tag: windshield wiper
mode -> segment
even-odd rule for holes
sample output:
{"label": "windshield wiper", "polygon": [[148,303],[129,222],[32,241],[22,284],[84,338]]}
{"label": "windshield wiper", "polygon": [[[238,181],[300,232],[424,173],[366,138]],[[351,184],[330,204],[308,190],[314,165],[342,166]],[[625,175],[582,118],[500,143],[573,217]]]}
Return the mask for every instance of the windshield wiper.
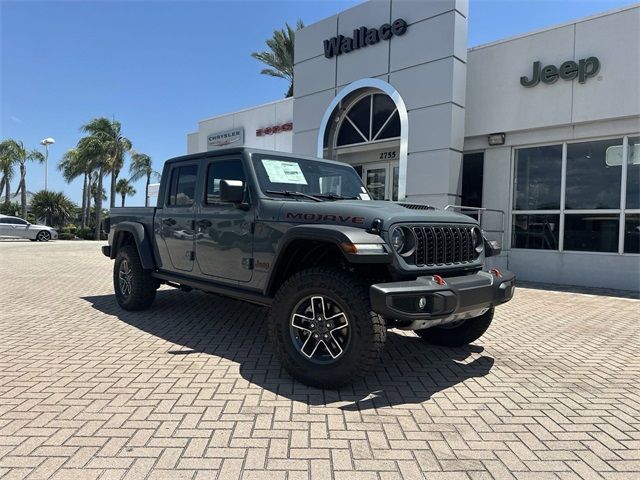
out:
{"label": "windshield wiper", "polygon": [[322,202],[323,200],[317,197],[301,192],[296,191],[280,190],[266,190],[265,193],[270,194],[279,194],[287,196],[293,196],[304,197],[312,200],[318,202]]}
{"label": "windshield wiper", "polygon": [[323,198],[328,198],[334,200],[343,200],[347,199],[351,200],[355,199],[359,199],[359,197],[355,196],[343,196],[339,194],[333,193],[314,193],[315,196]]}

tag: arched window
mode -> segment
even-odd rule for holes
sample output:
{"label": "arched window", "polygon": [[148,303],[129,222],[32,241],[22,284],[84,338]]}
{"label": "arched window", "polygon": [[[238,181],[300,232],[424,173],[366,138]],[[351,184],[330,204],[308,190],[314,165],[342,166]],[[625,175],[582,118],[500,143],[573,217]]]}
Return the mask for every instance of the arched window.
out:
{"label": "arched window", "polygon": [[400,121],[397,109],[391,98],[385,94],[377,93],[368,93],[354,101],[345,113],[338,130],[336,141],[336,147],[359,144],[398,138],[400,134]]}

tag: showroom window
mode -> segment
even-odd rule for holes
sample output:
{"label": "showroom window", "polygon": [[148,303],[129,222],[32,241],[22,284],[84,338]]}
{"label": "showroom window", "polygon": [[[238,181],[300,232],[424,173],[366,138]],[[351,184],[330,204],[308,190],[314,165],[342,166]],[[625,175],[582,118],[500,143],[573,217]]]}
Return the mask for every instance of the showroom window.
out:
{"label": "showroom window", "polygon": [[612,253],[640,253],[640,136],[609,139],[515,149],[512,231],[512,248],[565,251],[607,252]]}

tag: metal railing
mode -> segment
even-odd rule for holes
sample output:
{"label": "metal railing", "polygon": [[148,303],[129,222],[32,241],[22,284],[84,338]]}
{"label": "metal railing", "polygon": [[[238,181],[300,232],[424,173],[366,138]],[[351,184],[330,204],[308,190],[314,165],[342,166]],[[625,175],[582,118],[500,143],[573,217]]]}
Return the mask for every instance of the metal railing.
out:
{"label": "metal railing", "polygon": [[[498,234],[500,235],[500,243],[501,247],[504,247],[505,225],[505,211],[498,209],[494,209],[482,207],[475,207],[456,205],[447,205],[443,210],[454,210],[464,214],[470,213],[477,214],[480,227],[485,233]],[[500,215],[500,221],[501,229],[485,229],[483,225],[485,213],[495,213]]]}

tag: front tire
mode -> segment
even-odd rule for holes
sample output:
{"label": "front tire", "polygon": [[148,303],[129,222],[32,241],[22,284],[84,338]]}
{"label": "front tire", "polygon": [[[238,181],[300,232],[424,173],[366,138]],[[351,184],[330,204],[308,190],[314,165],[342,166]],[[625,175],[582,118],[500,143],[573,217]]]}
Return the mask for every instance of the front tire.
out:
{"label": "front tire", "polygon": [[320,388],[336,388],[351,382],[372,370],[382,352],[386,338],[386,326],[381,317],[371,311],[367,286],[356,277],[341,271],[325,268],[312,268],[295,274],[282,285],[276,295],[268,319],[270,340],[285,369],[295,378],[305,384]]}
{"label": "front tire", "polygon": [[494,314],[494,308],[490,308],[487,312],[480,316],[458,322],[443,325],[415,331],[424,341],[430,344],[449,347],[457,347],[469,344],[480,338],[488,329],[492,321]]}
{"label": "front tire", "polygon": [[43,230],[38,233],[36,237],[36,240],[42,242],[48,242],[51,238],[51,233],[45,230]]}
{"label": "front tire", "polygon": [[118,249],[117,255],[114,263],[113,280],[116,299],[121,308],[128,310],[141,310],[150,306],[156,297],[157,282],[151,275],[151,271],[143,269],[136,247],[132,245],[127,245]]}

